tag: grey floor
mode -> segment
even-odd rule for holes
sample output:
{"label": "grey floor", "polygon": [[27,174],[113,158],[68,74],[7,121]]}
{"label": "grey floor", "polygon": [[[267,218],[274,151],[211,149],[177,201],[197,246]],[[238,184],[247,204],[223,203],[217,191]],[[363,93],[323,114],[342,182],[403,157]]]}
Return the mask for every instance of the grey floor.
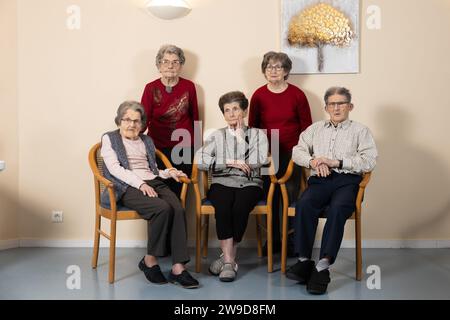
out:
{"label": "grey floor", "polygon": [[[159,286],[148,283],[144,276],[137,268],[137,264],[144,253],[145,249],[118,249],[116,260],[116,284],[110,285],[107,281],[108,270],[106,249],[101,249],[98,269],[94,270],[90,268],[91,249],[83,248],[20,248],[0,251],[0,299],[153,299],[202,300],[217,299],[224,300],[243,299],[255,300],[350,299],[450,299],[450,249],[364,249],[364,270],[371,265],[379,266],[381,273],[380,281],[381,289],[369,289],[367,283],[372,274],[365,274],[362,282],[355,281],[354,249],[342,249],[336,263],[332,266],[331,273],[332,281],[328,288],[328,294],[321,296],[310,296],[304,287],[282,276],[279,269],[279,255],[275,256],[275,272],[268,274],[266,270],[266,259],[256,257],[256,250],[248,249],[240,249],[239,270],[237,281],[230,283],[221,283],[216,277],[210,276],[207,272],[208,263],[217,255],[217,249],[210,249],[208,259],[203,259],[202,273],[196,275],[201,284],[201,289],[189,290],[170,284]],[[72,265],[79,266],[81,273],[81,289],[72,290],[67,289],[66,282],[71,275],[66,273],[67,268]],[[169,257],[159,260],[163,271],[168,273],[170,266]],[[288,264],[294,264],[296,259],[289,259]],[[189,270],[193,272],[193,261],[189,265]]]}

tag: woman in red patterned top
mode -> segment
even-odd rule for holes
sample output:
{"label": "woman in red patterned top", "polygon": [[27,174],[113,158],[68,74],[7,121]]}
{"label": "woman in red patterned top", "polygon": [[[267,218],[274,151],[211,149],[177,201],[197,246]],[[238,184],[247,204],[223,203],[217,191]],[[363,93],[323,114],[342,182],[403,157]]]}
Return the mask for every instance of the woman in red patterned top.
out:
{"label": "woman in red patterned top", "polygon": [[[274,161],[278,161],[279,165],[277,174],[278,178],[284,175],[291,157],[293,147],[297,145],[300,133],[312,124],[311,112],[307,98],[301,89],[287,82],[292,65],[291,59],[285,53],[272,51],[265,54],[261,66],[267,83],[255,91],[251,99],[249,117],[249,126],[257,128],[266,129]],[[280,191],[278,187],[274,193],[273,212],[273,253],[279,252],[281,248],[280,223]],[[298,195],[301,168],[296,167],[292,177],[287,184],[290,199],[295,199]],[[279,137],[278,141],[279,149],[273,146],[272,135],[276,132],[272,130],[278,130]],[[294,256],[293,247],[293,240],[290,236],[288,240],[288,256]],[[267,192],[271,179],[266,179],[264,188]]]}
{"label": "woman in red patterned top", "polygon": [[[179,76],[185,61],[185,56],[183,50],[173,45],[163,45],[159,50],[156,57],[156,65],[162,77],[147,84],[144,90],[141,102],[144,107],[148,119],[143,129],[148,128],[148,135],[152,137],[156,147],[167,156],[175,167],[190,176],[192,167],[194,136],[194,121],[198,121],[199,117],[198,112],[197,94],[194,83]],[[180,185],[176,183],[170,183],[169,186],[173,192],[179,196],[181,189]],[[159,167],[163,167],[162,163],[158,163]]]}

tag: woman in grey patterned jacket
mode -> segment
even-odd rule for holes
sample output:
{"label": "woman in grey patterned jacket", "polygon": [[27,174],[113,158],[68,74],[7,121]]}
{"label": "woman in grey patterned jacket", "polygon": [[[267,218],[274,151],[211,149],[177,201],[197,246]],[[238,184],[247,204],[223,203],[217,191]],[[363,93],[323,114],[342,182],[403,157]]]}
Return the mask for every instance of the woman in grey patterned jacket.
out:
{"label": "woman in grey patterned jacket", "polygon": [[219,280],[229,282],[235,279],[238,268],[236,261],[237,244],[241,241],[247,225],[249,214],[255,206],[263,197],[263,181],[261,176],[262,168],[268,161],[268,139],[263,130],[245,126],[244,119],[247,115],[248,101],[243,92],[235,91],[223,95],[219,100],[219,106],[228,125],[227,127],[217,130],[208,137],[203,147],[195,154],[199,170],[210,171],[212,175],[212,183],[207,196],[215,209],[216,227],[217,235],[221,245],[222,253],[219,258],[212,263],[208,271],[214,275],[219,275]]}

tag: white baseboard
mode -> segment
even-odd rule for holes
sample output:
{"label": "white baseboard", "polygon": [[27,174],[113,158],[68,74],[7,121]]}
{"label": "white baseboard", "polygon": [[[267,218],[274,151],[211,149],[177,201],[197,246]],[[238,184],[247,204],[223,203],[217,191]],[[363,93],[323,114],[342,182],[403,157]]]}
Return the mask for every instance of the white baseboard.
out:
{"label": "white baseboard", "polygon": [[[402,248],[450,248],[450,240],[362,240],[362,247],[367,249],[374,248],[393,248],[397,249]],[[340,248],[355,248],[355,240],[343,240]],[[314,244],[314,248],[320,248],[321,243],[320,240],[316,240]]]}
{"label": "white baseboard", "polygon": [[20,244],[19,241],[19,239],[11,239],[7,240],[0,240],[0,251],[9,249],[18,248]]}
{"label": "white baseboard", "polygon": [[[0,241],[0,250],[19,247],[44,247],[67,248],[88,248],[93,247],[93,240],[63,240],[41,239],[34,239],[30,239],[4,240]],[[450,248],[450,240],[363,240],[363,248]],[[117,240],[116,246],[120,248],[145,248],[147,244],[147,240]],[[256,239],[247,239],[249,240],[244,240],[240,247],[245,248],[252,248],[256,247]],[[355,248],[355,240],[343,240],[341,248]],[[219,248],[219,241],[216,239],[211,239],[207,245],[211,248]],[[100,243],[100,247],[109,247],[109,241],[102,239]],[[188,240],[188,247],[195,247],[195,240]],[[314,246],[316,248],[320,248],[320,240],[316,240]]]}
{"label": "white baseboard", "polygon": [[[20,239],[20,247],[43,247],[66,248],[93,248],[93,240],[63,240],[41,239]],[[144,248],[148,245],[146,240],[117,240],[116,247],[131,248]],[[101,238],[100,243],[100,247],[109,247],[109,241]]]}

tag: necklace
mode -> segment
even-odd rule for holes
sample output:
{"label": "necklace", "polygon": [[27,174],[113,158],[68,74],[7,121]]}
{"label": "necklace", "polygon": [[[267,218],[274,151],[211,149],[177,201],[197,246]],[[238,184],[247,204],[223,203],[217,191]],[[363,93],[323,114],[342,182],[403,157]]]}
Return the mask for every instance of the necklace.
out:
{"label": "necklace", "polygon": [[165,86],[165,90],[167,93],[171,93],[173,91],[173,87],[178,84],[179,80],[179,78],[170,80],[165,78],[161,78],[161,83]]}

